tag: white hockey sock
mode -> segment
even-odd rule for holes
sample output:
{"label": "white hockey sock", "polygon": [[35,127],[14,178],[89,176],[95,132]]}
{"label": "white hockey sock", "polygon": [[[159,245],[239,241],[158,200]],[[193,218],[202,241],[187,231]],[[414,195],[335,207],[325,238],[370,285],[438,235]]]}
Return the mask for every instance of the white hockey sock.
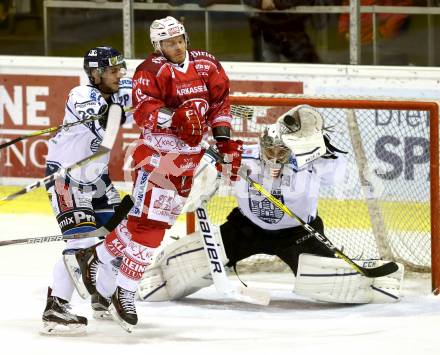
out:
{"label": "white hockey sock", "polygon": [[116,278],[118,273],[118,269],[114,265],[110,264],[99,264],[98,270],[98,274],[96,288],[99,293],[103,296],[109,298],[114,292],[116,288]]}
{"label": "white hockey sock", "polygon": [[53,268],[53,282],[51,287],[52,289],[52,296],[58,297],[63,299],[70,302],[74,290],[74,286],[70,276],[67,271],[64,262],[63,258],[60,258]]}
{"label": "white hockey sock", "polygon": [[152,248],[145,246],[131,240],[124,251],[124,254],[117,278],[117,286],[130,291],[136,291],[137,287],[146,268],[151,262],[154,251],[157,248]]}

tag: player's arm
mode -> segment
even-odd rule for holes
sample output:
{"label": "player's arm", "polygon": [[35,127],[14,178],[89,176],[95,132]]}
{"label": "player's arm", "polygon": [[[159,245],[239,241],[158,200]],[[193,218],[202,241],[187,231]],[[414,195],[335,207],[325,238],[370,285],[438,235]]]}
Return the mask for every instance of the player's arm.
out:
{"label": "player's arm", "polygon": [[235,140],[231,139],[231,120],[232,118],[230,110],[229,92],[230,90],[229,79],[220,63],[215,59],[211,59],[210,64],[209,75],[207,81],[207,86],[211,96],[210,108],[207,114],[208,123],[212,129],[213,136],[216,141],[216,145],[220,153],[225,157],[226,165],[218,165],[218,169],[228,175],[232,181],[238,180],[238,171],[241,165],[241,157],[243,150],[242,146],[243,142],[239,140]]}
{"label": "player's arm", "polygon": [[164,101],[162,99],[164,91],[160,82],[152,72],[145,70],[137,70],[134,75],[133,80],[132,98],[134,111],[133,115],[134,119],[139,127],[151,130],[155,129],[158,124],[158,120],[160,109],[165,107]]}

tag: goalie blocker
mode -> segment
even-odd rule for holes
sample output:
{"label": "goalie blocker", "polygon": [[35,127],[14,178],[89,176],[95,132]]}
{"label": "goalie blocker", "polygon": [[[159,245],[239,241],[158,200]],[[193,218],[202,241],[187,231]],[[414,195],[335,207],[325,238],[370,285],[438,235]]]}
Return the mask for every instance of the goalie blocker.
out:
{"label": "goalie blocker", "polygon": [[[368,278],[356,272],[344,261],[336,258],[307,254],[300,254],[298,260],[295,284],[295,293],[319,301],[338,303],[358,304],[367,303],[384,303],[397,302],[400,296],[403,274],[403,266],[399,265],[398,271],[386,276],[378,278]],[[212,284],[209,262],[203,249],[202,234],[196,232],[158,248],[152,263],[146,270],[138,288],[138,295],[141,300],[150,302],[175,300],[180,299]],[[376,267],[386,262],[378,260],[358,260],[357,262],[364,267]],[[220,258],[225,265],[228,261],[226,250],[220,238],[217,238],[221,252]]]}

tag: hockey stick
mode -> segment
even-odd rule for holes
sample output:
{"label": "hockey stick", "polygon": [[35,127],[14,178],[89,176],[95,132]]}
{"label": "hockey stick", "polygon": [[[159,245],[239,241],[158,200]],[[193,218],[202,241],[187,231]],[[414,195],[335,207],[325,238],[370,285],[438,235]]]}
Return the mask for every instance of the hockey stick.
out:
{"label": "hockey stick", "polygon": [[[34,132],[15,138],[10,141],[0,144],[0,150],[21,141],[25,140],[25,139],[41,135],[58,131],[58,130],[65,129],[78,125],[83,124],[97,120],[102,117],[98,116],[93,116],[86,119],[53,127],[48,128]],[[125,112],[130,112],[131,108],[129,109],[124,109]]]}
{"label": "hockey stick", "polygon": [[[398,270],[398,266],[395,262],[390,262],[374,268],[366,268],[358,265],[340,250],[326,237],[317,231],[293,212],[279,200],[275,197],[262,186],[249,177],[241,168],[238,173],[241,178],[242,178],[256,190],[266,197],[271,202],[281,210],[291,217],[297,220],[305,230],[311,234],[333,252],[335,256],[345,261],[355,270],[366,277],[375,278],[388,275]],[[219,163],[224,163],[223,157],[213,148],[209,146],[206,142],[202,142],[207,151],[207,152],[216,158]]]}
{"label": "hockey stick", "polygon": [[196,209],[196,213],[199,223],[205,252],[210,264],[210,270],[215,287],[218,292],[225,297],[235,299],[239,301],[249,303],[261,305],[268,305],[270,301],[270,296],[267,291],[254,289],[249,287],[237,286],[232,285],[226,274],[226,272],[220,257],[220,252],[212,230],[210,222],[203,203],[202,206]]}
{"label": "hockey stick", "polygon": [[119,105],[111,105],[109,110],[108,121],[103,140],[97,152],[88,157],[83,159],[72,165],[66,168],[62,168],[54,173],[43,178],[37,181],[14,193],[0,199],[0,205],[5,202],[12,200],[19,196],[27,193],[41,186],[49,187],[53,185],[56,179],[67,176],[65,175],[73,170],[83,166],[96,159],[110,152],[116,139],[117,134],[119,130],[122,110]]}
{"label": "hockey stick", "polygon": [[110,219],[104,225],[97,229],[93,231],[81,233],[77,233],[68,235],[57,235],[38,237],[27,238],[8,240],[0,241],[0,246],[14,245],[21,244],[38,244],[50,242],[55,242],[65,240],[99,237],[104,236],[108,234],[115,229],[120,222],[124,219],[134,204],[130,195],[125,195],[120,204],[116,207],[114,213]]}

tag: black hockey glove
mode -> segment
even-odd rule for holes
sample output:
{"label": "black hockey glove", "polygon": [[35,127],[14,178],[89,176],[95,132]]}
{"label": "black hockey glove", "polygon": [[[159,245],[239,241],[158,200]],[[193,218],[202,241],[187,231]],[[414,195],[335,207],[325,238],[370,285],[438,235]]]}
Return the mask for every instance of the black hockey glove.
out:
{"label": "black hockey glove", "polygon": [[323,136],[326,148],[326,152],[322,157],[322,158],[327,159],[337,159],[337,155],[334,153],[338,152],[337,153],[347,154],[347,152],[339,149],[334,146],[330,143],[330,139],[328,135],[326,134],[323,135]]}
{"label": "black hockey glove", "polygon": [[[101,116],[98,120],[99,123],[104,130],[106,129],[107,122],[109,110],[109,106],[105,105],[106,106],[102,106],[98,114],[98,116]],[[117,103],[112,103],[112,105],[117,105],[121,107],[121,121],[120,125],[122,125],[125,123],[126,119],[125,111],[123,106],[121,104]]]}

